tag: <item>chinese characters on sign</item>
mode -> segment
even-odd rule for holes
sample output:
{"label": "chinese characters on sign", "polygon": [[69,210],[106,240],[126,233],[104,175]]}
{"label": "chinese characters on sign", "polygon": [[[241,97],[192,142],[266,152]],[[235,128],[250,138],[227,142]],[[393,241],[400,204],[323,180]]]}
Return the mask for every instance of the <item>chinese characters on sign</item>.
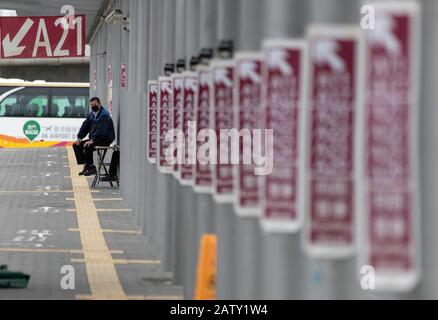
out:
{"label": "chinese characters on sign", "polygon": [[184,135],[185,141],[188,141],[187,145],[185,149],[185,155],[183,164],[180,165],[180,180],[181,184],[186,185],[193,185],[194,181],[194,169],[195,167],[193,159],[189,159],[194,150],[196,150],[196,145],[192,145],[192,143],[190,143],[196,135],[196,132],[192,132],[189,127],[189,122],[195,120],[195,98],[198,86],[197,83],[197,74],[194,72],[183,72],[184,80],[184,88],[182,120],[182,128]]}
{"label": "chinese characters on sign", "polygon": [[365,81],[363,111],[359,119],[363,129],[364,135],[361,140],[360,159],[361,157],[360,178],[364,183],[358,194],[362,212],[364,230],[361,241],[360,259],[362,263],[372,265],[376,271],[376,289],[401,291],[413,288],[419,279],[419,269],[420,251],[417,228],[419,226],[418,171],[417,131],[418,105],[416,78],[418,70],[418,56],[414,54],[419,46],[419,9],[416,3],[411,2],[404,4],[375,4],[376,14],[376,30],[364,31],[365,44],[364,49]]}
{"label": "chinese characters on sign", "polygon": [[160,77],[158,81],[158,142],[157,155],[158,167],[161,172],[166,173],[171,173],[173,170],[173,166],[168,163],[166,159],[166,151],[170,144],[165,138],[167,131],[171,129],[172,125],[172,119],[173,115],[172,108],[172,82],[170,77]]}
{"label": "chinese characters on sign", "polygon": [[308,110],[308,117],[306,125],[309,126],[307,141],[307,154],[305,168],[306,222],[304,233],[306,248],[309,254],[320,257],[341,257],[353,253],[355,240],[354,229],[354,170],[353,159],[355,126],[357,70],[358,31],[354,28],[346,27],[327,26],[323,27],[315,26],[310,29],[308,41],[310,53],[309,57]]}
{"label": "chinese characters on sign", "polygon": [[273,40],[265,42],[263,47],[264,57],[264,84],[265,88],[263,101],[265,128],[272,129],[274,134],[273,147],[274,162],[272,174],[263,177],[263,191],[261,197],[263,206],[262,225],[266,231],[293,232],[298,231],[302,223],[301,214],[302,210],[300,206],[298,190],[300,169],[301,165],[300,160],[302,156],[299,151],[300,140],[303,123],[302,119],[303,113],[302,105],[303,101],[302,84],[304,45],[303,41],[278,41]]}
{"label": "chinese characters on sign", "polygon": [[156,163],[157,141],[157,131],[158,111],[157,107],[158,97],[158,86],[157,81],[148,81],[148,103],[147,107],[148,117],[148,137],[147,142],[148,140],[147,147],[148,145],[147,152],[148,160],[152,163]]}
{"label": "chinese characters on sign", "polygon": [[[210,128],[210,91],[211,73],[208,67],[200,67],[198,70],[198,86],[196,98],[195,114],[196,118],[197,136],[201,130]],[[212,192],[212,176],[210,164],[202,164],[197,160],[195,167],[195,176],[194,187],[196,192]],[[199,147],[205,142],[200,140],[199,138],[197,146],[197,151],[199,151]]]}
{"label": "chinese characters on sign", "polygon": [[[213,63],[211,71],[212,79],[212,87],[210,113],[211,124],[217,136],[218,164],[211,166],[214,197],[217,202],[232,202],[234,198],[233,195],[234,190],[233,185],[233,169],[232,164],[221,164],[219,160],[221,152],[220,148],[221,144],[221,140],[220,129],[231,129],[234,127],[233,110],[233,81],[234,65],[232,61],[222,61]],[[228,143],[229,151],[231,145]]]}
{"label": "chinese characters on sign", "polygon": [[[250,131],[261,128],[261,104],[262,82],[262,60],[263,56],[259,53],[243,53],[235,57],[235,84],[236,93],[234,97],[235,101],[235,126],[238,131],[245,129]],[[243,155],[243,150],[252,150],[247,146],[243,147],[246,139],[240,139],[239,146],[239,154],[240,164],[235,166],[236,172],[236,184],[235,192],[236,196],[235,209],[237,214],[243,216],[260,216],[260,211],[259,198],[258,177],[254,173],[255,164],[242,164]]]}

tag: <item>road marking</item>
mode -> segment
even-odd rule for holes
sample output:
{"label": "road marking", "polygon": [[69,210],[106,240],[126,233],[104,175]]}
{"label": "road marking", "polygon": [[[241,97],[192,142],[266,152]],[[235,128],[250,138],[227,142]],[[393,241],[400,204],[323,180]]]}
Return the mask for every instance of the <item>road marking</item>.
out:
{"label": "road marking", "polygon": [[[37,249],[27,248],[0,248],[0,252],[3,253],[50,253],[71,254],[83,254],[83,250],[77,249],[47,249],[41,248]],[[112,254],[122,254],[125,252],[122,250],[110,250],[111,255]]]}
{"label": "road marking", "polygon": [[[112,259],[111,261],[114,265],[119,264],[125,265],[132,264],[145,264],[147,265],[152,264],[156,265],[162,263],[158,260],[152,260],[132,259]],[[72,258],[71,261],[73,263],[84,263],[88,264],[93,263],[93,264],[106,263],[106,260],[100,259],[78,259]]]}
{"label": "road marking", "polygon": [[[102,232],[107,233],[114,233],[129,234],[133,234],[137,235],[141,234],[141,231],[126,230],[122,230],[106,229],[102,229]],[[81,231],[77,228],[68,228],[68,231],[73,232],[78,232]]]}
{"label": "road marking", "polygon": [[[72,193],[75,191],[73,190],[0,190],[0,194],[8,194],[25,193],[23,194],[32,193]],[[98,193],[101,191],[99,190],[91,190],[91,193]]]}
{"label": "road marking", "polygon": [[[128,300],[183,300],[183,296],[179,295],[128,295],[126,296]],[[78,294],[74,297],[78,300],[93,300],[93,296],[89,295],[82,294]]]}
{"label": "road marking", "polygon": [[105,240],[99,220],[97,210],[93,201],[88,182],[86,178],[77,174],[82,170],[76,163],[75,157],[72,148],[67,148],[68,157],[70,168],[71,179],[74,192],[77,219],[84,256],[84,260],[87,273],[88,282],[91,290],[92,299],[103,300],[109,299],[124,300],[128,299],[120,282],[111,253]]}
{"label": "road marking", "polygon": [[[47,166],[47,162],[43,162],[45,163],[6,163],[2,164],[3,168],[5,166],[37,166],[35,165],[42,166]],[[68,165],[63,163],[57,163],[52,161],[50,164],[50,166],[59,165],[63,165],[64,167],[68,167]]]}
{"label": "road marking", "polygon": [[[119,208],[110,209],[98,208],[100,209],[95,209],[97,213],[101,213],[101,212],[105,213],[114,212],[123,212],[127,213],[132,211],[132,209],[117,209]],[[75,212],[78,210],[74,209],[66,209],[67,212]]]}
{"label": "road marking", "polygon": [[[121,198],[93,198],[94,203],[95,202],[108,201],[122,201],[125,199]],[[65,198],[66,201],[74,201],[74,198]]]}

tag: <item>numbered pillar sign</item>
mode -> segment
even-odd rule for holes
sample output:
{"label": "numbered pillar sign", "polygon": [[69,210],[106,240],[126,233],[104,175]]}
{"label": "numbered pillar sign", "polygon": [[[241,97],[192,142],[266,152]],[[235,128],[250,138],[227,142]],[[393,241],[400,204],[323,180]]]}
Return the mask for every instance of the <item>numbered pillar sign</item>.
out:
{"label": "numbered pillar sign", "polygon": [[113,102],[112,92],[113,90],[113,83],[111,71],[111,67],[109,64],[108,68],[107,73],[108,80],[107,85],[108,92],[107,90],[108,109],[109,112],[112,116]]}
{"label": "numbered pillar sign", "polygon": [[184,91],[183,100],[182,123],[181,125],[183,130],[185,143],[184,153],[185,153],[183,164],[179,165],[179,180],[182,185],[194,185],[194,173],[196,157],[196,137],[195,126],[192,124],[196,124],[195,120],[195,99],[198,87],[197,80],[198,82],[197,72],[187,71],[183,73],[183,85]]}
{"label": "numbered pillar sign", "polygon": [[156,163],[157,141],[158,107],[157,109],[158,99],[158,85],[157,81],[148,81],[148,100],[147,105],[148,123],[147,152],[147,156],[150,163]]}
{"label": "numbered pillar sign", "polygon": [[225,153],[231,151],[231,147],[228,139],[224,139],[223,148],[227,149],[222,151],[221,148],[222,138],[219,131],[224,130],[234,129],[233,104],[234,62],[231,60],[217,60],[212,62],[211,71],[212,80],[211,85],[211,94],[210,113],[211,125],[217,136],[217,152],[218,160],[216,165],[211,165],[212,174],[213,196],[218,203],[231,203],[235,200],[234,193],[234,189],[233,166],[230,157],[227,157],[227,164],[224,160],[223,163],[220,158],[221,151]]}
{"label": "numbered pillar sign", "polygon": [[355,247],[355,241],[354,178],[354,166],[353,157],[355,130],[355,114],[357,110],[357,64],[359,31],[355,26],[311,26],[308,31],[309,71],[306,105],[306,121],[307,131],[304,175],[305,213],[306,222],[302,235],[307,253],[315,257],[328,258],[340,258],[353,254]]}
{"label": "numbered pillar sign", "polygon": [[[173,97],[172,96],[173,102],[173,129],[178,130],[182,130],[182,117],[184,97],[184,91],[183,87],[184,81],[183,75],[180,73],[176,73],[171,76],[172,81]],[[177,178],[179,178],[179,164],[175,162],[173,169],[173,175]]]}
{"label": "numbered pillar sign", "polygon": [[371,265],[375,271],[375,289],[389,291],[406,291],[411,289],[418,283],[420,275],[420,254],[421,250],[419,238],[420,217],[418,163],[418,117],[419,109],[418,100],[419,78],[420,18],[420,9],[417,2],[375,3],[375,30],[363,30],[364,41],[363,54],[364,76],[365,80],[361,92],[362,109],[357,120],[361,127],[360,146],[358,153],[359,180],[358,197],[360,214],[360,240],[359,265]]}
{"label": "numbered pillar sign", "polygon": [[263,101],[264,129],[273,129],[273,169],[271,174],[262,177],[260,199],[263,207],[261,223],[263,229],[272,232],[296,232],[302,227],[302,217],[301,198],[299,192],[299,178],[302,173],[303,164],[303,152],[299,150],[300,142],[304,134],[304,114],[303,110],[304,96],[303,88],[304,62],[303,64],[305,42],[300,40],[266,40],[263,45],[264,63],[263,82],[264,80]]}
{"label": "numbered pillar sign", "polygon": [[121,66],[121,76],[120,85],[121,89],[125,89],[126,87],[126,64],[122,63]]}
{"label": "numbered pillar sign", "polygon": [[169,164],[169,163],[166,159],[166,152],[169,147],[171,143],[165,139],[167,133],[172,127],[172,118],[173,114],[172,101],[172,82],[170,77],[159,77],[158,84],[158,127],[157,160],[159,171],[163,173],[173,173],[173,164]]}
{"label": "numbered pillar sign", "polygon": [[[252,141],[254,129],[261,129],[261,105],[262,83],[262,68],[263,54],[256,52],[242,52],[235,55],[235,90],[234,99],[235,111],[234,115],[235,127],[239,132],[241,136],[237,147],[239,152],[239,165],[235,165],[235,203],[234,203],[236,214],[240,216],[257,217],[261,215],[261,209],[259,199],[259,176],[255,175],[256,166],[254,165],[252,151]],[[250,139],[246,139],[242,136],[249,134]],[[231,152],[236,151],[233,146]]]}
{"label": "numbered pillar sign", "polygon": [[[195,101],[196,135],[199,140],[196,147],[197,155],[197,159],[195,169],[194,190],[199,193],[212,193],[212,179],[211,164],[208,158],[213,150],[207,146],[211,143],[210,138],[206,135],[201,135],[203,129],[211,129],[210,122],[210,92],[211,72],[208,66],[199,66],[197,70],[198,83],[198,87]],[[205,163],[201,163],[202,160]]]}
{"label": "numbered pillar sign", "polygon": [[96,90],[97,88],[97,72],[98,71],[94,70],[93,75],[93,89]]}

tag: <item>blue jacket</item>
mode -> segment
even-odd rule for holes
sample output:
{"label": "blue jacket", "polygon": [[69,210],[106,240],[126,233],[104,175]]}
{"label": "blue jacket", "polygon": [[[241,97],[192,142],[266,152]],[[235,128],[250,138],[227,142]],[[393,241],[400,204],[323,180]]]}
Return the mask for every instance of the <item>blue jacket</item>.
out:
{"label": "blue jacket", "polygon": [[96,142],[102,142],[110,144],[115,140],[115,134],[114,125],[111,117],[108,111],[102,107],[96,117],[92,111],[87,115],[86,119],[83,123],[78,134],[78,139],[84,139],[88,134],[90,139]]}

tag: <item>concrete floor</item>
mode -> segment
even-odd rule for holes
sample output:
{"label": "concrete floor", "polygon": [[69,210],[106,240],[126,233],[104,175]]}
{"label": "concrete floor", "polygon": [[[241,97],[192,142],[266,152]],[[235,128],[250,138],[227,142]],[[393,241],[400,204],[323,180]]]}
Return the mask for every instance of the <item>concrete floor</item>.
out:
{"label": "concrete floor", "polygon": [[[95,267],[100,268],[99,262],[86,264],[83,253],[73,251],[83,249],[78,222],[68,156],[66,148],[52,148],[48,149],[0,149],[0,265],[5,264],[12,270],[25,272],[32,276],[27,289],[0,289],[0,299],[86,299],[93,298],[90,286],[90,271]],[[134,223],[134,212],[130,211],[117,188],[111,188],[108,183],[101,183],[97,191],[91,193],[98,217],[98,221],[107,246],[112,255],[112,259],[128,262],[124,264],[113,264],[117,272],[116,281],[120,282],[127,299],[180,299],[183,289],[173,285],[170,275],[159,271],[159,264],[146,262],[156,260],[153,247],[148,244],[145,236],[138,232],[141,228]],[[75,290],[65,290],[61,288],[61,268],[68,265],[73,266],[75,275]],[[93,180],[88,178],[89,185]],[[116,209],[126,209],[121,212]],[[106,209],[103,213],[98,210]]]}

